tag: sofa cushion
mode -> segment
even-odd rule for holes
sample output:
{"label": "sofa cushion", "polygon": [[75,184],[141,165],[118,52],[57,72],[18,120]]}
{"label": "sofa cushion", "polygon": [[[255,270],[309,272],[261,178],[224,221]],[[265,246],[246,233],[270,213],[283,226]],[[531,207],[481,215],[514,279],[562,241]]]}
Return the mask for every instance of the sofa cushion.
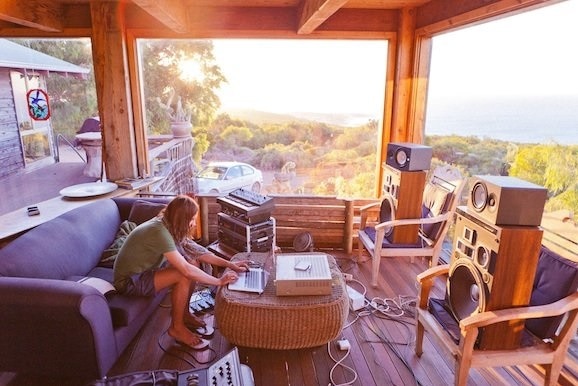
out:
{"label": "sofa cushion", "polygon": [[135,318],[144,312],[149,307],[152,297],[145,297],[133,296],[118,294],[114,294],[108,297],[112,321],[115,328],[129,325]]}
{"label": "sofa cushion", "polygon": [[[106,296],[111,314],[112,323],[115,328],[126,326],[137,317],[140,313],[145,312],[150,303],[151,299],[150,297],[129,296],[116,293],[109,293]],[[114,274],[112,268],[100,267],[96,267],[87,274],[87,276],[99,278],[111,283],[113,282]]]}
{"label": "sofa cushion", "polygon": [[158,215],[159,212],[167,206],[161,203],[148,202],[143,200],[136,200],[132,206],[128,219],[129,222],[137,223],[135,224],[138,225]]}
{"label": "sofa cushion", "polygon": [[119,213],[116,205],[111,199],[103,199],[75,209],[47,222],[42,224],[22,235],[0,249],[0,276],[58,279],[62,280],[75,275],[85,275],[98,264],[102,252],[113,240],[120,224]]}

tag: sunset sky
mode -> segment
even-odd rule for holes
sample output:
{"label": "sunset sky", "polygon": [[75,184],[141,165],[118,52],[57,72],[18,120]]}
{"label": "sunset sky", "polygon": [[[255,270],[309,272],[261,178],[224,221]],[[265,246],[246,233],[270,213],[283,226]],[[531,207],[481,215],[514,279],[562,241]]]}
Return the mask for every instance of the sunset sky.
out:
{"label": "sunset sky", "polygon": [[[272,112],[316,112],[365,113],[379,116],[382,107],[387,43],[382,41],[288,40],[213,40],[215,56],[229,82],[220,92],[223,108],[248,108]],[[575,40],[578,35],[578,0],[568,0],[560,3],[511,17],[435,37],[431,69],[430,96],[499,95],[578,95],[578,51]]]}

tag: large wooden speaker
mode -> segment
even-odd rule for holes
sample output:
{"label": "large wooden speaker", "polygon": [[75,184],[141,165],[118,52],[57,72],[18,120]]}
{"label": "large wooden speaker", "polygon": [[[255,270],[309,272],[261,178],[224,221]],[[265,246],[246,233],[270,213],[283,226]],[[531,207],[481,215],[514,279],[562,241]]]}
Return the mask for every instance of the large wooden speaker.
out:
{"label": "large wooden speaker", "polygon": [[[393,210],[395,214],[395,219],[408,219],[421,217],[423,193],[425,184],[426,175],[426,171],[401,171],[385,163],[382,165],[383,171],[383,187],[382,191],[383,195],[390,196],[387,204],[392,203],[395,207]],[[404,225],[395,227],[387,237],[393,243],[415,243],[418,239],[418,225]]]}
{"label": "large wooden speaker", "polygon": [[[454,316],[458,321],[470,315],[485,311],[497,310],[517,306],[525,306],[529,304],[542,238],[542,229],[538,227],[520,226],[498,226],[474,215],[463,206],[456,209],[456,217],[454,243],[447,286],[446,299]],[[518,347],[524,326],[523,322],[501,323],[484,328],[479,337],[478,344],[479,349],[509,349]]]}

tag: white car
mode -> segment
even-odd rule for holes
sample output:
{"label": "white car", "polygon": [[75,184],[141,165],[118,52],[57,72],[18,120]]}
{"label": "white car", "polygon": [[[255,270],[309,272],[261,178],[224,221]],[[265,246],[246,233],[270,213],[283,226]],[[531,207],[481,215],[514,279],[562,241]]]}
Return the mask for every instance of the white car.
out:
{"label": "white car", "polygon": [[244,188],[252,191],[256,193],[260,193],[263,183],[263,177],[261,171],[248,164],[239,162],[211,162],[197,174],[195,178],[195,186],[198,187],[198,193],[209,193],[226,194],[240,188]]}

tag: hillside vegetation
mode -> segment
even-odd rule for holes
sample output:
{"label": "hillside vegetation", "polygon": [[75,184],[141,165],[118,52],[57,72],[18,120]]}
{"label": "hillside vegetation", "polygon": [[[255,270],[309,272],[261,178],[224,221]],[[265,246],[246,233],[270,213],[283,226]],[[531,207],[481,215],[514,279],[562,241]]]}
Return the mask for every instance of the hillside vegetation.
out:
{"label": "hillside vegetation", "polygon": [[[196,129],[194,134],[198,145],[197,161],[232,160],[247,162],[265,171],[279,172],[289,161],[295,164],[295,174],[297,183],[292,186],[292,193],[301,193],[327,195],[336,195],[344,197],[376,197],[376,137],[379,123],[370,120],[364,125],[353,127],[336,126],[318,122],[296,121],[281,123],[255,123],[221,114],[208,129]],[[465,175],[510,175],[546,187],[549,192],[548,210],[567,209],[578,210],[578,146],[565,146],[558,144],[531,144],[515,143],[487,138],[454,136],[428,136],[425,143],[433,148],[432,166],[442,163],[452,164],[460,168]]]}

